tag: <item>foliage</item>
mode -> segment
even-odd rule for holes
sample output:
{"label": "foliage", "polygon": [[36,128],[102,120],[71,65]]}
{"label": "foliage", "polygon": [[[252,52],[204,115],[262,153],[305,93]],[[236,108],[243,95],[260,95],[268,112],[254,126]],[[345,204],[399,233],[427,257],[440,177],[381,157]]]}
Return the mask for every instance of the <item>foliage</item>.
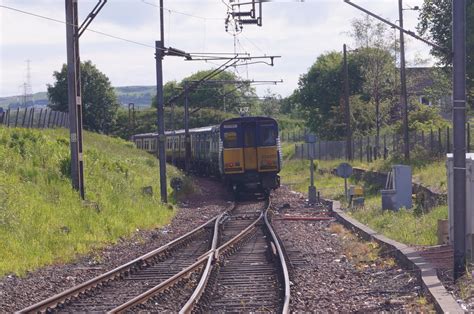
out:
{"label": "foliage", "polygon": [[[115,121],[118,108],[119,107],[114,90],[109,80],[106,75],[99,71],[91,61],[81,62],[81,78],[82,96],[83,118],[84,128],[91,131],[109,133]],[[53,73],[55,80],[54,85],[47,84],[48,96],[51,103],[49,107],[54,110],[68,112],[68,93],[67,70],[66,64],[63,64],[62,69]]]}
{"label": "foliage", "polygon": [[[213,76],[206,82],[201,83],[198,87],[189,90],[188,97],[189,106],[195,108],[213,108],[236,113],[235,108],[239,107],[243,100],[252,104],[255,104],[255,89],[246,83],[237,83],[213,82],[213,80],[236,81],[244,81],[231,71],[223,71]],[[164,86],[163,92],[165,104],[171,102],[178,106],[184,106],[185,100],[183,90],[186,81],[189,87],[193,86],[194,82],[209,76],[215,70],[199,71],[185,78],[179,82],[173,81],[167,82]],[[153,97],[152,106],[156,108],[156,97]],[[175,97],[181,93],[183,94],[180,98]]]}
{"label": "foliage", "polygon": [[[420,15],[419,23],[417,27],[419,33],[440,46],[445,47],[450,51],[452,50],[452,0],[425,0]],[[474,1],[468,0],[466,3],[466,51],[470,52],[474,50]],[[466,53],[467,69],[467,85],[470,98],[474,100],[474,57],[472,53]],[[437,57],[444,66],[452,66],[452,54],[448,53],[432,48],[431,54]]]}
{"label": "foliage", "polygon": [[263,97],[263,100],[258,101],[256,105],[257,109],[252,112],[252,114],[273,117],[280,113],[281,103],[282,103],[282,99],[281,95],[273,92],[269,89],[267,89]]}
{"label": "foliage", "polygon": [[[51,130],[9,129],[0,127],[0,156],[2,163],[0,170],[0,259],[0,276],[9,273],[23,274],[38,267],[54,263],[69,261],[79,255],[114,242],[123,237],[129,236],[139,228],[153,228],[168,223],[174,213],[161,204],[159,195],[157,161],[153,156],[134,148],[132,144],[119,139],[114,139],[88,132],[84,133],[84,155],[86,192],[87,202],[82,202],[77,192],[72,189],[67,169],[69,162],[69,138],[66,130]],[[141,188],[145,186],[152,186],[155,196],[142,195]],[[169,167],[170,177],[179,175],[173,167]]]}
{"label": "foliage", "polygon": [[[331,115],[331,111],[334,106],[340,105],[341,101],[341,84],[342,56],[340,52],[330,52],[319,56],[308,72],[300,77],[297,90],[291,96],[298,104],[306,114],[308,118],[307,123],[311,130],[319,134],[320,137],[330,139],[339,137],[346,131],[341,128],[337,128],[329,123],[328,119]],[[350,87],[351,95],[361,91],[362,81],[359,68],[354,58],[349,58],[348,68],[349,67]]]}
{"label": "foliage", "polygon": [[[410,105],[409,110],[409,131],[421,131],[428,132],[431,130],[436,130],[439,128],[447,128],[450,124],[448,121],[441,117],[439,108],[434,106],[428,106],[420,103],[416,101],[412,101]],[[399,134],[403,134],[403,125],[401,121],[397,121],[392,127],[395,132]]]}

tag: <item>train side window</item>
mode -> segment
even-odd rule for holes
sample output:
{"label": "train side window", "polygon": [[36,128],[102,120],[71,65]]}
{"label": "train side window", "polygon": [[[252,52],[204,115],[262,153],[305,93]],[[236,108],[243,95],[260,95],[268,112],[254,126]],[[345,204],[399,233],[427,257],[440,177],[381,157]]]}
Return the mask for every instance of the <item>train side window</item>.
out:
{"label": "train side window", "polygon": [[227,148],[234,148],[238,147],[237,131],[225,131],[224,136],[224,147]]}
{"label": "train side window", "polygon": [[271,124],[264,124],[260,125],[260,145],[265,146],[274,146],[276,145],[277,133],[275,127],[275,125]]}

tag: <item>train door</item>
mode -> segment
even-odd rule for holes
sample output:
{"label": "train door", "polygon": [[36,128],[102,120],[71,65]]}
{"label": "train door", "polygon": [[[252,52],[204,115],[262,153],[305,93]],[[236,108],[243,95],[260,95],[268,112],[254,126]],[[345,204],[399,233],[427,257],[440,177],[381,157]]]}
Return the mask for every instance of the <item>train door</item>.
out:
{"label": "train door", "polygon": [[257,159],[256,136],[256,122],[248,122],[246,123],[242,123],[242,127],[244,138],[244,160],[245,170],[257,170]]}

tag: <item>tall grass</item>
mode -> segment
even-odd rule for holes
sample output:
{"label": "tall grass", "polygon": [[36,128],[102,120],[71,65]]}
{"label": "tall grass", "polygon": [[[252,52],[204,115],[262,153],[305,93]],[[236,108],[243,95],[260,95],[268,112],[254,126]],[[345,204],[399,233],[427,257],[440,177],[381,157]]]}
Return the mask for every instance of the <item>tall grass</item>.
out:
{"label": "tall grass", "polygon": [[[87,201],[81,201],[77,192],[72,189],[69,176],[70,159],[68,135],[65,130],[0,129],[0,275],[11,273],[22,275],[27,271],[44,265],[69,261],[78,255],[114,242],[121,237],[127,237],[138,228],[152,228],[168,223],[174,213],[161,204],[159,198],[157,162],[154,157],[134,148],[132,144],[124,141],[86,132],[84,139],[85,184]],[[141,194],[141,188],[145,186],[152,186],[156,194],[152,196]],[[171,170],[172,174],[177,175],[176,170]]]}

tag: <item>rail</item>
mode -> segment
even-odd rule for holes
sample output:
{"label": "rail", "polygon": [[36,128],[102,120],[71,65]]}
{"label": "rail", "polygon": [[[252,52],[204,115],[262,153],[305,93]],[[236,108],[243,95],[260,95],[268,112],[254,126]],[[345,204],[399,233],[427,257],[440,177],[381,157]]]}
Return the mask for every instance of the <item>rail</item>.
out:
{"label": "rail", "polygon": [[214,250],[213,256],[209,256],[208,264],[195,291],[188,301],[179,312],[181,314],[186,314],[191,313],[195,305],[198,303],[199,299],[203,294],[212,271],[212,258],[217,262],[222,254],[223,255],[236,243],[240,241],[254,229],[259,222],[264,219],[267,227],[271,235],[276,247],[280,261],[283,274],[283,278],[285,282],[285,294],[283,308],[283,313],[289,313],[289,309],[290,291],[288,270],[285,261],[284,255],[282,249],[270,224],[267,218],[267,212],[271,205],[269,198],[267,201],[266,208],[262,211],[257,219],[234,237],[219,247]]}
{"label": "rail", "polygon": [[288,268],[286,264],[285,256],[283,250],[277,237],[269,221],[268,216],[268,211],[266,210],[264,218],[266,226],[270,233],[274,244],[276,248],[280,262],[281,269],[282,269],[284,285],[285,289],[284,299],[282,311],[283,314],[289,313],[290,293],[290,284]]}
{"label": "rail", "polygon": [[82,293],[93,289],[103,283],[114,279],[138,266],[143,265],[151,259],[159,254],[198,232],[208,225],[217,220],[220,216],[220,214],[182,236],[166,244],[161,247],[139,257],[106,273],[92,279],[79,285],[64,291],[63,292],[49,298],[19,311],[16,313],[32,313],[46,311],[57,306],[57,305],[66,301],[70,298],[76,297]]}

